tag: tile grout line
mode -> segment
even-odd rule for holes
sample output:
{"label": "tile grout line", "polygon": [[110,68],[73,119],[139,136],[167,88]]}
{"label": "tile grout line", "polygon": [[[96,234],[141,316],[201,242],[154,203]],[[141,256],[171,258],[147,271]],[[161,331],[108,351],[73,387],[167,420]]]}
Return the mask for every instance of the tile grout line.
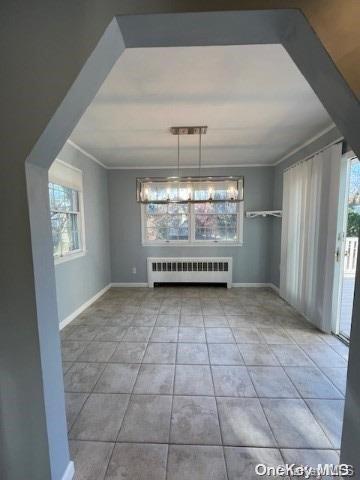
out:
{"label": "tile grout line", "polygon": [[[328,368],[326,367],[318,367],[320,370],[332,384],[333,385],[336,387],[341,394],[342,395],[342,399],[345,399],[345,393],[340,390],[335,384],[330,377],[326,372],[324,372],[323,368]],[[345,367],[331,367],[329,368],[340,369],[348,369]],[[347,379],[345,379],[345,389],[346,391],[346,387]]]}
{"label": "tile grout line", "polygon": [[[123,296],[119,299],[119,303],[133,299],[132,301],[137,308],[136,313],[133,314],[132,324],[127,325],[127,328],[132,327],[151,327],[151,332],[147,342],[127,341],[122,338],[120,341],[115,342],[117,345],[114,354],[118,347],[123,343],[145,343],[146,346],[140,363],[135,362],[135,364],[139,366],[135,380],[133,384],[132,389],[127,406],[118,431],[116,440],[114,443],[112,451],[109,457],[109,461],[107,466],[105,476],[108,472],[108,469],[112,458],[116,443],[140,443],[149,444],[149,442],[118,442],[119,435],[124,423],[125,417],[131,403],[134,392],[134,389],[142,366],[150,343],[158,344],[159,343],[171,344],[175,343],[176,347],[174,369],[173,385],[171,397],[172,397],[171,404],[171,411],[169,431],[169,441],[167,445],[168,449],[167,451],[166,470],[166,479],[168,475],[168,464],[170,445],[185,445],[183,444],[171,443],[171,431],[174,397],[176,397],[175,392],[176,371],[177,365],[193,365],[197,366],[201,365],[197,363],[183,364],[178,364],[178,353],[179,345],[184,344],[206,344],[209,361],[209,363],[204,365],[211,367],[210,368],[211,377],[214,390],[214,395],[204,396],[211,398],[215,398],[218,419],[225,466],[227,471],[227,465],[225,453],[225,447],[222,435],[221,423],[219,414],[217,397],[222,398],[224,396],[215,396],[215,387],[213,375],[213,367],[215,364],[210,361],[209,349],[209,345],[207,333],[207,328],[211,329],[212,328],[224,328],[224,326],[212,325],[208,327],[205,324],[204,314],[202,314],[203,327],[206,335],[205,342],[179,342],[180,327],[184,327],[181,323],[181,312],[179,316],[179,323],[177,326],[177,342],[151,342],[151,337],[155,327],[158,326],[157,323],[159,315],[163,315],[160,313],[161,305],[163,304],[165,297],[157,297],[157,302],[153,303],[160,303],[159,308],[155,322],[153,325],[141,325],[141,320],[136,321],[135,319],[141,310],[141,304],[139,295],[135,296],[127,295],[128,296]],[[76,393],[86,393],[86,398],[82,407],[73,421],[69,431],[73,428],[73,426],[90,396],[94,391],[99,382],[102,375],[109,364],[119,364],[128,365],[131,363],[117,362],[111,362],[112,355],[106,362],[79,361],[78,357],[83,353],[79,353],[75,361],[69,360],[70,366],[68,372],[72,367],[78,363],[93,363],[100,364],[104,363],[104,366],[90,393],[88,392],[73,392]],[[214,342],[215,345],[221,343],[225,345],[236,345],[236,348],[240,355],[240,357],[243,361],[247,372],[253,385],[256,397],[224,397],[227,398],[258,398],[262,410],[268,424],[269,423],[260,399],[265,398],[278,398],[276,397],[259,397],[251,376],[249,372],[250,364],[247,365],[239,347],[240,343],[251,344],[253,342],[243,342],[239,343],[235,341],[235,343],[219,342]],[[330,445],[334,445],[330,440],[321,426],[317,421],[312,411],[307,402],[308,398],[304,398],[285,369],[286,365],[279,364],[289,381],[293,386],[296,392],[301,396],[296,398],[301,400],[305,403],[315,422],[321,429],[328,440]],[[341,400],[343,399],[343,395],[339,388],[338,389],[329,376],[325,374],[322,370],[309,356],[302,346],[303,345],[297,343],[297,341],[290,336],[290,339],[295,340],[291,345],[295,345],[301,349],[301,350],[316,368],[328,379],[335,389],[337,391],[341,394]],[[194,297],[188,297],[190,299],[198,299],[200,302],[200,306],[203,312],[203,305],[212,297]],[[230,326],[228,316],[232,316],[222,312],[221,316],[224,317],[227,324],[226,328],[230,329],[232,335],[234,335],[233,330],[234,326]],[[187,297],[174,295],[170,295],[168,298],[174,299],[174,302],[178,301],[182,302],[181,305],[185,303],[184,301]],[[84,349],[93,342],[98,342],[102,341],[95,338],[99,333],[96,333],[94,338],[84,341],[85,345]],[[322,339],[324,344],[330,347],[340,358],[344,358],[344,357]],[[338,449],[334,446],[331,448],[317,448],[316,450],[330,450],[337,451]],[[270,326],[268,324],[260,324],[255,327],[259,329],[261,335],[261,328]],[[281,324],[276,324],[274,328],[284,331],[284,326]],[[266,345],[273,352],[272,345],[265,341],[264,344],[260,343],[259,345]],[[152,363],[149,365],[172,365],[172,363]],[[281,451],[288,447],[277,447],[280,452],[282,458],[285,459]],[[269,425],[270,430],[272,433],[277,446],[278,443],[272,430],[270,424]],[[216,316],[221,314],[212,312],[206,316]],[[82,340],[68,339],[65,337],[64,342],[66,340],[75,342]],[[260,447],[248,446],[254,448],[275,448],[273,447]],[[223,302],[217,297],[221,307],[223,306]],[[270,365],[258,365],[261,366],[272,368]],[[96,328],[93,324],[87,326]],[[307,448],[309,451],[314,450],[313,448]],[[298,450],[298,448],[290,448],[293,450]],[[249,325],[245,326],[242,326],[249,329]],[[289,323],[287,324],[289,327],[293,324]],[[155,443],[164,444],[160,442],[150,442]],[[347,368],[345,367],[333,367],[336,368]],[[194,316],[196,315],[191,315],[187,314],[187,316]],[[230,296],[227,298],[236,298]],[[188,444],[191,445],[199,445],[197,444]],[[261,338],[265,338],[262,334]],[[226,367],[230,365],[222,365]],[[228,445],[232,447],[236,445]],[[100,298],[103,302],[103,297]],[[266,305],[265,300],[263,305]],[[296,367],[301,368],[301,367],[296,365]],[[318,399],[318,396],[313,398]],[[80,325],[73,325],[76,327]],[[277,359],[278,357],[273,353]],[[172,315],[170,312],[168,315]],[[66,393],[72,393],[71,391]],[[95,393],[101,393],[100,391]],[[110,394],[112,392],[106,392]],[[194,396],[193,394],[188,396]],[[321,400],[325,400],[322,397]],[[83,440],[77,440],[81,442]],[[101,326],[98,327],[100,330]],[[68,360],[63,360],[64,362]],[[108,443],[113,443],[109,441]],[[86,324],[81,325],[85,326]]]}
{"label": "tile grout line", "polygon": [[[308,401],[313,400],[336,401],[344,401],[344,398],[314,397],[291,397],[255,396],[246,395],[244,396],[222,395],[205,395],[183,394],[174,394],[175,397],[181,396],[182,397],[208,397],[206,398],[216,397],[220,399],[224,398],[235,399],[242,399],[240,398],[248,399],[271,400],[301,400]],[[64,393],[75,394],[90,394],[113,395],[130,395],[130,392],[98,392],[78,391],[68,391]],[[172,396],[172,394],[160,393],[135,393],[135,395],[140,396],[154,396],[158,395],[167,396]],[[211,367],[207,364],[188,364],[185,366],[192,366],[196,367],[200,366],[205,367]],[[247,367],[244,365],[235,365],[235,367]],[[173,364],[167,364],[167,366],[176,366]],[[161,366],[165,364],[153,364]],[[216,367],[219,365],[213,365]]]}
{"label": "tile grout line", "polygon": [[[225,467],[225,471],[227,480],[229,480],[228,466],[227,463],[224,444],[222,428],[220,420],[220,416],[219,411],[218,404],[216,396],[215,383],[214,381],[212,367],[210,361],[210,356],[209,351],[208,342],[206,342],[206,346],[208,354],[209,362],[209,366],[212,383],[213,387],[215,404],[216,406],[217,418],[219,426],[219,430],[222,447],[223,458]],[[207,339],[207,335],[205,330],[206,339]]]}
{"label": "tile grout line", "polygon": [[255,384],[250,373],[247,365],[245,365],[246,370],[254,389],[254,390],[257,395],[258,402],[260,406],[260,408],[265,418],[268,425],[270,431],[272,435],[278,449],[279,449],[279,443],[271,426],[264,409],[259,397],[258,392],[256,388]]}
{"label": "tile grout line", "polygon": [[[195,325],[181,325],[162,326],[152,325],[154,326],[146,325],[129,325],[124,328],[132,327],[133,328],[144,328],[153,329],[154,327],[159,328],[202,328],[211,330],[228,328],[227,329],[233,330],[237,328],[241,330],[248,330],[255,331],[261,327],[244,326],[240,327],[228,326],[229,327],[221,326],[215,326],[207,327]],[[270,346],[274,345],[283,346],[296,346],[301,348],[309,359],[316,365],[307,352],[302,347],[308,345],[317,345],[310,342],[307,343],[301,342],[274,343],[249,341],[242,341],[240,342],[235,340],[235,342],[225,341],[214,343],[232,343],[256,345],[263,345]],[[129,340],[124,338],[127,332],[124,332],[124,336],[119,340],[105,340],[93,338],[90,339],[86,338],[71,338],[67,337],[62,339],[61,342],[64,343],[79,342],[88,344],[93,342],[104,343],[120,342],[137,343],[141,342],[141,340]],[[334,350],[332,351],[342,360],[346,363],[348,362]],[[335,368],[346,368],[343,366],[336,366]],[[324,342],[323,346],[331,347]],[[160,341],[156,343],[166,343],[168,342]],[[197,343],[195,342],[188,342],[189,343]],[[198,343],[206,343],[204,342],[197,342]],[[186,342],[179,342],[182,343],[188,343]]]}
{"label": "tile grout line", "polygon": [[[333,443],[323,427],[317,420],[313,411],[310,406],[306,401],[304,398],[304,402],[309,410],[315,421],[323,433],[326,439],[328,440],[330,445],[335,449],[337,449],[337,448]],[[341,446],[341,441],[340,443],[340,448]]]}
{"label": "tile grout line", "polygon": [[[69,436],[72,429],[80,414],[83,409],[84,406],[91,394],[92,393],[80,392],[78,393],[84,393],[86,396],[85,400],[78,413],[76,414],[74,419],[71,425],[68,429],[67,435]],[[66,396],[67,393],[74,393],[72,392],[64,392]],[[69,439],[70,441],[70,438]]]}
{"label": "tile grout line", "polygon": [[175,355],[174,374],[173,379],[172,394],[171,399],[170,420],[168,439],[167,452],[166,462],[165,473],[165,480],[169,479],[168,478],[169,457],[170,453],[170,449],[171,435],[172,427],[173,409],[175,389],[176,375],[176,367],[177,363],[179,332],[179,327],[178,326],[177,335],[176,350]]}
{"label": "tile grout line", "polygon": [[[134,445],[140,444],[141,445],[159,445],[180,446],[184,446],[217,447],[222,447],[222,444],[210,444],[188,443],[177,443],[173,442],[167,443],[155,441],[151,442],[137,441],[120,441],[116,442],[109,440],[92,440],[78,439],[73,442],[96,443],[110,444],[114,443],[117,445],[131,444]],[[333,446],[329,447],[318,447],[314,448],[310,447],[289,447],[267,446],[260,445],[246,444],[241,445],[231,444],[224,444],[224,448],[249,448],[269,450],[275,449],[280,450],[305,450],[312,451],[316,450],[323,451],[332,451],[337,452],[339,449]]]}
{"label": "tile grout line", "polygon": [[[308,399],[312,399],[311,397],[304,397],[301,393],[299,389],[288,373],[286,369],[287,368],[308,368],[306,367],[299,367],[293,366],[295,367],[289,366],[280,366],[284,369],[285,374],[293,385],[299,394],[301,399],[305,400]],[[315,367],[319,372],[322,375],[328,380],[330,381],[331,385],[334,389],[334,390],[338,392],[341,398],[328,398],[328,400],[332,399],[336,400],[345,398],[344,397],[343,395],[340,391],[327,377],[317,365]],[[317,399],[321,400],[327,398],[321,397],[314,397],[313,399]],[[313,367],[308,367],[311,368]]]}
{"label": "tile grout line", "polygon": [[[131,404],[135,387],[140,371],[142,363],[141,363],[138,369],[137,374],[132,387],[131,392],[129,396],[127,405],[125,409],[123,417],[118,430],[116,436],[112,450],[111,455],[110,453],[109,459],[106,470],[105,469],[104,479],[106,478],[110,465],[115,449],[118,439],[128,411]],[[146,345],[142,359],[143,359],[146,353],[147,347]],[[148,346],[148,341],[147,344]]]}
{"label": "tile grout line", "polygon": [[[299,348],[302,350],[305,355],[309,357],[312,362],[313,362],[315,367],[324,375],[328,378],[332,385],[339,393],[344,400],[345,396],[337,387],[332,381],[322,370],[322,368],[326,368],[327,367],[322,367],[315,362],[307,353],[302,346],[304,344],[298,344]],[[346,368],[347,370],[347,364],[346,362],[346,367],[333,367],[336,368]]]}
{"label": "tile grout line", "polygon": [[[101,371],[90,392],[77,392],[65,391],[64,389],[64,393],[87,393],[87,397],[75,418],[70,430],[68,432],[68,436],[69,438],[71,436],[71,432],[75,424],[83,410],[88,400],[93,393],[93,391],[95,387],[103,373],[106,367],[106,366],[105,362],[103,365],[103,369]],[[73,439],[71,440],[75,440],[77,439]]]}
{"label": "tile grout line", "polygon": [[[94,384],[85,401],[77,415],[76,418],[73,423],[71,428],[73,428],[75,422],[78,418],[83,410],[91,394],[98,393],[100,392],[94,392],[94,391],[100,380],[100,379],[105,371],[110,362],[109,363],[109,359],[107,362],[89,362],[90,363],[96,363],[101,364],[103,363],[103,368],[97,379]],[[136,382],[136,380],[140,370],[140,366],[138,370],[138,371],[132,390],[133,391],[134,386]],[[125,414],[120,425],[117,435],[118,436]],[[130,402],[130,395],[129,398],[128,402],[126,409],[126,411]],[[106,394],[112,395],[114,394],[109,392]],[[115,448],[116,441],[115,439],[114,446]],[[110,358],[112,357],[116,350],[113,353]],[[105,394],[103,393],[99,393],[103,395]],[[109,462],[110,460],[111,456],[110,458],[109,456]],[[92,342],[90,341],[89,345]],[[72,392],[67,392],[70,393]]]}
{"label": "tile grout line", "polygon": [[[273,447],[280,449],[279,444],[279,443],[272,428],[269,420],[265,412],[264,408],[260,399],[262,397],[257,396],[258,402],[260,406],[260,408],[265,418],[270,431],[276,444],[276,447]],[[251,376],[248,370],[247,366],[245,366],[245,367],[250,378],[250,380],[252,384],[256,394],[258,393],[256,389],[255,385]]]}

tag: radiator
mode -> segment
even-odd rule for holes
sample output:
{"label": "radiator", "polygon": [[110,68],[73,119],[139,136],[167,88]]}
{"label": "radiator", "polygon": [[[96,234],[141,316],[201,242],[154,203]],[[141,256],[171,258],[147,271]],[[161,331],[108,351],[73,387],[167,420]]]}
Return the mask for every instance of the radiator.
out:
{"label": "radiator", "polygon": [[201,257],[193,258],[147,257],[148,283],[149,287],[154,287],[154,283],[226,283],[229,289],[232,283],[232,257]]}

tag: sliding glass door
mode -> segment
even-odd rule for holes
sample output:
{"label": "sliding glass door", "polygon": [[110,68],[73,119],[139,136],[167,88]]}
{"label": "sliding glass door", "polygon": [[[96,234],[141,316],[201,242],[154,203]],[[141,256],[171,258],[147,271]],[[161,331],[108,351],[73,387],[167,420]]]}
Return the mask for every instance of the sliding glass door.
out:
{"label": "sliding glass door", "polygon": [[341,267],[341,276],[339,284],[340,290],[340,303],[337,333],[348,340],[350,336],[351,323],[356,271],[359,238],[360,216],[360,161],[356,158],[347,159],[347,185],[344,202],[344,217],[341,251],[342,256]]}
{"label": "sliding glass door", "polygon": [[336,261],[338,265],[338,281],[334,280],[337,287],[335,293],[338,299],[337,304],[337,312],[336,323],[334,326],[334,332],[349,342],[350,335],[355,283],[358,249],[360,225],[360,161],[355,157],[348,154],[344,160],[346,164],[343,170],[344,180],[344,188],[340,190],[340,209],[338,234],[337,238],[338,242],[336,254]]}

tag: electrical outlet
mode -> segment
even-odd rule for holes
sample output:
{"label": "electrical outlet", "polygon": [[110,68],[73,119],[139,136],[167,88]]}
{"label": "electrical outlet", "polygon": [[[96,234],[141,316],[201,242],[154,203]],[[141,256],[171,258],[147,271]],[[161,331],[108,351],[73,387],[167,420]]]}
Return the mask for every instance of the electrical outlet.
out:
{"label": "electrical outlet", "polygon": [[135,274],[137,273],[137,271],[136,267],[133,267],[132,269],[132,273]]}

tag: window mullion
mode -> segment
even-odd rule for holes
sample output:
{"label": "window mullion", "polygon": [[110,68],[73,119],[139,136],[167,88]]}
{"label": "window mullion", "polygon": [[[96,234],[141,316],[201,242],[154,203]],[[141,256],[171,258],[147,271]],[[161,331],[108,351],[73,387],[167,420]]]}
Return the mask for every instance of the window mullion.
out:
{"label": "window mullion", "polygon": [[80,211],[76,210],[77,211],[67,210],[57,209],[51,208],[50,211],[55,213],[70,214],[79,215],[80,213]]}
{"label": "window mullion", "polygon": [[189,243],[194,243],[195,237],[195,213],[194,204],[190,204],[189,212],[190,220],[189,224],[190,226],[189,239]]}

